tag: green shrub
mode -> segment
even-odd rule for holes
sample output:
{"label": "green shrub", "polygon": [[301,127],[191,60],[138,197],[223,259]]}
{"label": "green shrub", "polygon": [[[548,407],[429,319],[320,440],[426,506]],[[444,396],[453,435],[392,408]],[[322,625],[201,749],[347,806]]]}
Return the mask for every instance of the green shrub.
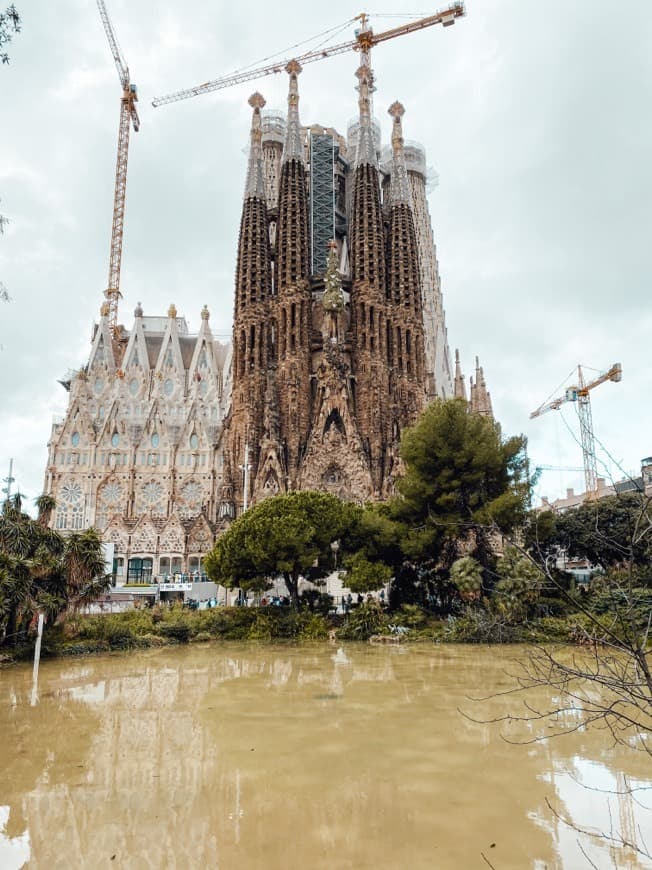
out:
{"label": "green shrub", "polygon": [[382,633],[387,627],[388,621],[376,600],[365,602],[350,611],[343,626],[338,632],[338,636],[344,639],[357,640],[367,640],[373,635]]}
{"label": "green shrub", "polygon": [[428,621],[428,615],[420,606],[413,604],[403,604],[400,608],[391,614],[391,622],[412,629],[418,629],[424,627]]}
{"label": "green shrub", "polygon": [[251,624],[248,629],[247,635],[248,639],[256,641],[268,641],[272,639],[273,633],[273,620],[266,612],[258,611],[256,615],[256,619]]}
{"label": "green shrub", "polygon": [[66,656],[85,655],[110,651],[110,646],[108,642],[100,640],[88,640],[84,642],[79,642],[65,643],[59,647],[59,654]]}
{"label": "green shrub", "polygon": [[617,613],[629,619],[634,618],[639,629],[647,624],[648,615],[652,609],[652,589],[638,587],[628,590],[621,588],[615,588],[607,589],[592,596],[589,605],[591,610],[597,614],[613,614]]}
{"label": "green shrub", "polygon": [[302,618],[298,635],[298,639],[303,640],[320,640],[328,637],[329,627],[329,623],[322,615],[315,613],[309,614],[302,614]]}
{"label": "green shrub", "polygon": [[157,626],[157,630],[160,635],[169,640],[179,643],[188,643],[191,635],[191,626],[184,622],[178,621],[179,622],[162,623]]}
{"label": "green shrub", "polygon": [[193,615],[193,619],[198,631],[206,631],[212,636],[227,640],[248,640],[250,626],[256,621],[258,609],[242,607],[219,607],[203,611],[196,611]]}
{"label": "green shrub", "polygon": [[166,645],[167,643],[166,639],[158,635],[154,634],[146,634],[137,639],[140,645],[147,647],[161,647]]}
{"label": "green shrub", "polygon": [[463,615],[456,617],[449,617],[443,636],[446,641],[461,643],[508,643],[517,641],[519,637],[516,628],[508,622],[504,616],[485,607],[478,608],[467,608]]}

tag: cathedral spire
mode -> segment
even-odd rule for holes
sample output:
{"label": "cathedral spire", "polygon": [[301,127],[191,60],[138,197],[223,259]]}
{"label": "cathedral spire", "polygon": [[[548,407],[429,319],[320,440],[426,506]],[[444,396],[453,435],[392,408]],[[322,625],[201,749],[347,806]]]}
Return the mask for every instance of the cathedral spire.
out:
{"label": "cathedral spire", "polygon": [[262,165],[262,137],[261,110],[267,102],[259,92],[254,92],[247,102],[253,109],[250,139],[251,141],[247,174],[244,198],[254,197],[265,201],[265,190]]}
{"label": "cathedral spire", "polygon": [[[253,108],[251,131],[251,144],[241,219],[236,274],[236,316],[253,304],[264,302],[271,293],[271,268],[267,213],[262,166],[262,147],[261,110],[265,103],[264,98],[257,91],[249,99],[249,105]],[[244,352],[242,348],[238,348],[238,353]]]}
{"label": "cathedral spire", "polygon": [[376,167],[377,161],[372,124],[371,95],[374,89],[373,80],[373,72],[368,64],[363,62],[355,72],[359,83],[357,87],[359,94],[358,104],[359,108],[359,128],[355,166],[366,164]]}
{"label": "cathedral spire", "polygon": [[359,127],[353,183],[353,191],[350,227],[350,252],[351,276],[354,287],[366,284],[377,302],[381,302],[385,295],[385,244],[378,169],[371,115],[371,95],[373,88],[373,75],[366,53],[357,71],[359,98]]}
{"label": "cathedral spire", "polygon": [[393,119],[393,125],[391,138],[393,155],[390,188],[390,202],[392,206],[401,203],[410,204],[410,195],[404,150],[404,142],[402,128],[402,117],[405,112],[405,108],[400,102],[396,101],[388,108],[388,113]]}
{"label": "cathedral spire", "polygon": [[276,246],[277,289],[280,294],[308,278],[310,261],[308,229],[309,225],[306,172],[298,107],[299,102],[297,77],[301,70],[300,64],[294,60],[287,64],[286,69],[289,74],[288,114],[279,188]]}
{"label": "cathedral spire", "polygon": [[464,381],[464,375],[462,374],[459,350],[456,348],[455,355],[455,367],[454,390],[454,397],[467,400],[466,391]]}
{"label": "cathedral spire", "polygon": [[392,142],[393,154],[390,195],[390,215],[389,228],[387,296],[388,300],[410,310],[417,316],[417,320],[422,324],[421,284],[416,233],[410,200],[410,196],[403,144],[402,124],[401,119],[405,111],[402,103],[394,102],[389,108],[388,112],[393,118]]}
{"label": "cathedral spire", "polygon": [[493,413],[490,395],[487,390],[483,367],[479,365],[479,360],[477,356],[476,359],[475,407],[471,410],[477,414],[493,418]]}
{"label": "cathedral spire", "polygon": [[[482,366],[480,366],[478,357],[476,355],[475,362],[475,379],[470,378],[470,389],[469,412],[474,415],[487,416],[494,420],[492,405],[490,395],[486,388],[486,383]],[[456,378],[456,389],[457,387],[457,376]]]}
{"label": "cathedral spire", "polygon": [[287,121],[282,163],[295,159],[303,161],[303,148],[298,106],[299,105],[298,76],[303,69],[297,60],[291,60],[286,67],[289,77],[288,110]]}

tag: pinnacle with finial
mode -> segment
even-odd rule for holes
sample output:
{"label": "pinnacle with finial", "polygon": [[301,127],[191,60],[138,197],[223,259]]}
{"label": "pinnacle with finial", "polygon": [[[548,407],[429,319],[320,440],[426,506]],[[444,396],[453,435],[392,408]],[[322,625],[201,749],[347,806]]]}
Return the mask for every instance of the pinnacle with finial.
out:
{"label": "pinnacle with finial", "polygon": [[464,377],[461,370],[461,366],[459,350],[456,349],[455,354],[455,367],[454,390],[454,397],[466,400],[466,391],[464,383]]}
{"label": "pinnacle with finial", "polygon": [[282,162],[286,162],[292,159],[303,160],[303,148],[298,108],[299,100],[297,77],[303,69],[297,60],[290,60],[285,68],[289,75],[288,110],[286,132]]}
{"label": "pinnacle with finial", "polygon": [[359,108],[359,128],[356,161],[356,166],[363,164],[370,164],[376,167],[376,153],[371,120],[371,100],[370,96],[373,90],[373,72],[365,63],[358,67],[355,74],[359,82],[358,88],[359,94],[358,104]]}
{"label": "pinnacle with finial", "polygon": [[251,142],[245,187],[245,199],[252,198],[265,199],[265,191],[262,164],[262,137],[261,110],[266,103],[265,99],[258,91],[250,96],[248,103],[253,109],[250,138]]}
{"label": "pinnacle with finial", "polygon": [[388,113],[394,120],[391,137],[393,154],[390,187],[390,201],[392,205],[400,203],[410,204],[410,193],[404,152],[403,148],[404,142],[402,128],[402,118],[405,113],[405,108],[400,102],[396,101],[388,108]]}

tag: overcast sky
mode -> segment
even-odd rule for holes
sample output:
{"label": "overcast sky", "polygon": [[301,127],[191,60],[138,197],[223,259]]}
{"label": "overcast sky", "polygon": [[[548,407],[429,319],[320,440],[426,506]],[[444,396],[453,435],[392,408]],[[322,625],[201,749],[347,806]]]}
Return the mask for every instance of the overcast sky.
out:
{"label": "overcast sky", "polygon": [[[466,17],[451,28],[436,27],[380,45],[371,56],[377,77],[375,107],[386,143],[391,129],[386,109],[395,98],[405,103],[404,136],[422,142],[440,183],[430,196],[451,348],[460,347],[467,381],[478,353],[504,433],[526,433],[533,464],[581,466],[577,420],[573,405],[530,422],[528,413],[551,395],[578,363],[601,370],[621,361],[624,381],[596,388],[592,401],[600,470],[622,477],[609,454],[631,473],[652,450],[650,257],[652,221],[652,2],[636,0],[615,7],[609,0],[468,0]],[[0,211],[12,220],[0,242],[0,277],[14,300],[0,306],[0,477],[5,477],[10,456],[21,491],[31,498],[41,491],[52,415],[64,413],[68,396],[55,380],[87,360],[92,321],[97,317],[107,279],[120,91],[117,74],[93,0],[61,0],[57,4],[17,0],[24,27],[10,47],[11,64],[0,68]],[[202,304],[210,306],[212,331],[230,335],[234,269],[250,116],[247,97],[258,88],[273,108],[285,108],[287,76],[275,76],[154,110],[152,97],[221,76],[349,20],[361,10],[340,0],[310,6],[197,0],[106,0],[120,43],[139,89],[141,129],[131,140],[121,287],[121,319],[129,327],[137,300],[148,315],[164,314],[172,301],[196,331]],[[307,66],[299,80],[302,122],[336,126],[342,133],[357,110],[353,52]],[[542,477],[538,493],[555,497],[567,486],[582,488],[583,474],[549,472]],[[375,30],[393,27],[418,8],[398,0],[385,9],[397,17],[371,18]],[[338,39],[353,38],[352,24]]]}

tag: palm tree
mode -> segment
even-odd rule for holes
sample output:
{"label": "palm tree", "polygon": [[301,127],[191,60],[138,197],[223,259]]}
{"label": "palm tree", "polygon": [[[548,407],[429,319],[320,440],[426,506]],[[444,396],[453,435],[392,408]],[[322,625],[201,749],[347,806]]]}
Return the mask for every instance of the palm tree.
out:
{"label": "palm tree", "polygon": [[56,502],[53,496],[47,493],[43,493],[35,499],[35,503],[38,510],[38,522],[41,528],[47,528],[50,523],[52,513],[56,506]]}
{"label": "palm tree", "polygon": [[110,574],[106,573],[105,561],[101,546],[101,537],[94,527],[81,532],[71,534],[67,539],[63,559],[63,568],[66,579],[68,598],[68,607],[74,609],[80,605],[96,598],[110,586]]}
{"label": "palm tree", "polygon": [[46,495],[38,498],[39,517],[36,521],[22,511],[22,498],[18,494],[3,504],[0,516],[0,643],[7,641],[14,644],[21,635],[25,637],[35,612],[43,612],[50,624],[62,614],[95,598],[109,586],[109,578],[106,574],[100,536],[94,529],[72,534],[67,538],[48,527],[49,515],[54,506],[54,499]]}

